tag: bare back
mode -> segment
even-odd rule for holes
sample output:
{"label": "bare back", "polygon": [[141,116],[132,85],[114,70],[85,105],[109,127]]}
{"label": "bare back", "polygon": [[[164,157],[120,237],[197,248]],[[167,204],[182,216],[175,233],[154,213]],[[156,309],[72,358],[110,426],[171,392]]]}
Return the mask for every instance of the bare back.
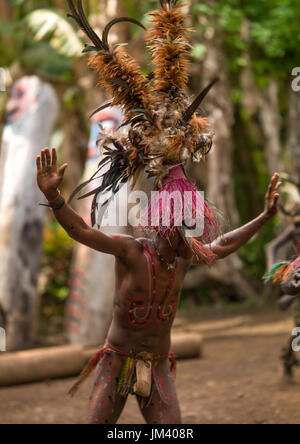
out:
{"label": "bare back", "polygon": [[117,258],[115,267],[116,277],[116,285],[114,303],[114,312],[112,324],[108,336],[108,342],[126,352],[133,351],[137,352],[146,351],[159,354],[167,354],[170,347],[170,332],[178,306],[184,277],[189,267],[188,261],[182,258],[176,258],[174,269],[169,270],[167,266],[160,261],[151,242],[145,239],[140,239],[132,242],[138,242],[139,246],[130,261],[126,264],[121,260]]}

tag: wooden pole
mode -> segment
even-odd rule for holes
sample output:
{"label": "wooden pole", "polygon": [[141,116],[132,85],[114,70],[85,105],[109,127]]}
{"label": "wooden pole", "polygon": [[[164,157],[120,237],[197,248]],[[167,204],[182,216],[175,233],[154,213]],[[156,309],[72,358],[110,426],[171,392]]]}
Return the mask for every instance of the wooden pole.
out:
{"label": "wooden pole", "polygon": [[14,84],[11,97],[8,104],[8,120],[3,132],[0,162],[0,313],[0,327],[6,328],[7,350],[15,350],[22,349],[32,346],[37,325],[38,300],[37,293],[37,278],[39,273],[44,217],[45,209],[37,204],[44,201],[36,184],[35,157],[43,147],[47,146],[59,111],[58,102],[53,88],[48,84],[43,82],[36,76],[22,78]]}
{"label": "wooden pole", "polygon": [[[74,256],[69,297],[66,310],[66,325],[68,337],[71,344],[80,344],[86,346],[95,346],[104,342],[112,316],[115,266],[113,257],[103,254],[81,245],[77,245]],[[100,154],[95,142],[99,137],[99,122],[108,130],[117,128],[121,123],[121,114],[118,108],[110,108],[95,115],[91,131],[91,136],[88,151],[88,156],[83,181],[88,180],[95,172],[100,159]],[[80,215],[85,219],[86,223],[91,224],[90,214],[92,197],[81,201],[77,209]],[[128,234],[128,227],[101,227],[101,231],[108,234],[115,233]],[[95,180],[86,188],[86,192],[96,188],[102,179]]]}

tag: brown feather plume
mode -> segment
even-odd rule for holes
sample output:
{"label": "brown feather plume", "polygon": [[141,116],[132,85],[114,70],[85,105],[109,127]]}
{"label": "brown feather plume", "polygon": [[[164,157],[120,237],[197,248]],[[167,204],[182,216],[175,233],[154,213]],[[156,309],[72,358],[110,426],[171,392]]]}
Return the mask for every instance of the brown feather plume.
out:
{"label": "brown feather plume", "polygon": [[[195,113],[216,80],[216,79],[196,97],[192,104],[187,95],[189,58],[190,54],[190,46],[187,34],[189,30],[185,25],[185,15],[181,6],[177,6],[177,0],[160,0],[161,8],[151,13],[152,26],[147,33],[147,44],[151,52],[154,69],[148,76],[142,74],[138,65],[128,54],[123,46],[109,47],[108,38],[111,27],[122,21],[128,21],[143,27],[140,23],[127,17],[112,20],[105,28],[101,39],[91,28],[84,13],[81,0],[77,0],[77,8],[74,4],[74,0],[67,0],[73,17],[95,46],[86,45],[85,52],[93,52],[88,65],[99,74],[98,85],[103,88],[112,95],[112,99],[98,108],[93,114],[108,106],[122,106],[124,111],[124,118],[121,127],[128,127],[126,134],[102,133],[101,143],[104,159],[99,166],[99,172],[109,161],[110,167],[104,174],[101,186],[83,196],[94,195],[92,211],[92,222],[95,222],[98,195],[107,191],[118,192],[121,185],[131,179],[135,179],[142,168],[151,177],[155,177],[155,185],[161,186],[170,169],[177,165],[183,165],[189,160],[199,161],[207,155],[212,146],[213,133],[206,133],[207,123],[206,119],[199,116]],[[83,187],[79,186],[75,193],[82,191]]]}
{"label": "brown feather plume", "polygon": [[98,86],[101,86],[113,96],[111,106],[119,105],[124,106],[125,112],[125,117],[128,118],[132,116],[132,110],[139,108],[144,108],[148,102],[148,90],[149,80],[140,71],[139,67],[122,46],[118,46],[109,52],[99,51],[89,59],[89,64],[99,75],[99,79]]}
{"label": "brown feather plume", "polygon": [[175,7],[175,2],[165,2],[161,2],[163,8],[150,13],[153,25],[148,31],[147,42],[151,50],[153,63],[155,67],[154,76],[154,90],[158,92],[163,92],[167,93],[169,89],[173,87],[186,90],[188,82],[188,72],[187,70],[189,62],[190,46],[187,36],[188,29],[184,24],[185,15],[182,11],[181,6],[172,9],[173,4]]}
{"label": "brown feather plume", "polygon": [[76,5],[74,0],[68,0],[68,4],[71,12],[69,16],[73,18],[89,38],[95,46],[86,45],[84,52],[95,51],[97,52],[90,57],[89,64],[96,72],[100,74],[99,86],[101,86],[109,93],[113,95],[112,106],[116,105],[123,106],[126,118],[131,117],[131,110],[135,108],[144,108],[147,104],[149,79],[141,73],[139,66],[129,55],[123,47],[119,46],[111,50],[108,43],[108,37],[111,27],[118,23],[126,21],[134,23],[145,29],[141,23],[134,19],[127,17],[122,17],[111,21],[105,28],[101,39],[92,29],[83,10],[82,0],[77,0]]}

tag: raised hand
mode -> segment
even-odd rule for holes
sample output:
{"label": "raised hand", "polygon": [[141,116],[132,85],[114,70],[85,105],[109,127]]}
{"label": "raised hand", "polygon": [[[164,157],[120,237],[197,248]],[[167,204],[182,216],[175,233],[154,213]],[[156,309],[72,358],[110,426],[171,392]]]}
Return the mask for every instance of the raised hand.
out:
{"label": "raised hand", "polygon": [[265,212],[269,217],[273,217],[278,211],[278,201],[280,196],[278,192],[280,187],[283,184],[279,181],[280,177],[278,173],[275,173],[272,178],[266,194]]}
{"label": "raised hand", "polygon": [[40,152],[42,153],[36,158],[37,176],[37,183],[40,189],[44,194],[49,201],[53,200],[57,197],[58,193],[58,186],[62,183],[64,174],[66,169],[68,165],[66,164],[62,165],[58,171],[57,166],[57,155],[55,147],[52,150],[52,156],[48,147]]}

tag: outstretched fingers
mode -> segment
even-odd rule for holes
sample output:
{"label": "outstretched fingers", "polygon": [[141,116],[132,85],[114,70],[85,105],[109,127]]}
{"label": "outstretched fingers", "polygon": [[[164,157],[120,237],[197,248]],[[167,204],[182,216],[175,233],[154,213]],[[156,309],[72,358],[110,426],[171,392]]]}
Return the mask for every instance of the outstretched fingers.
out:
{"label": "outstretched fingers", "polygon": [[52,152],[50,152],[49,148],[44,148],[41,152],[36,161],[38,170],[48,167],[52,167],[52,166],[56,167],[57,163],[57,156],[56,149],[52,147]]}

